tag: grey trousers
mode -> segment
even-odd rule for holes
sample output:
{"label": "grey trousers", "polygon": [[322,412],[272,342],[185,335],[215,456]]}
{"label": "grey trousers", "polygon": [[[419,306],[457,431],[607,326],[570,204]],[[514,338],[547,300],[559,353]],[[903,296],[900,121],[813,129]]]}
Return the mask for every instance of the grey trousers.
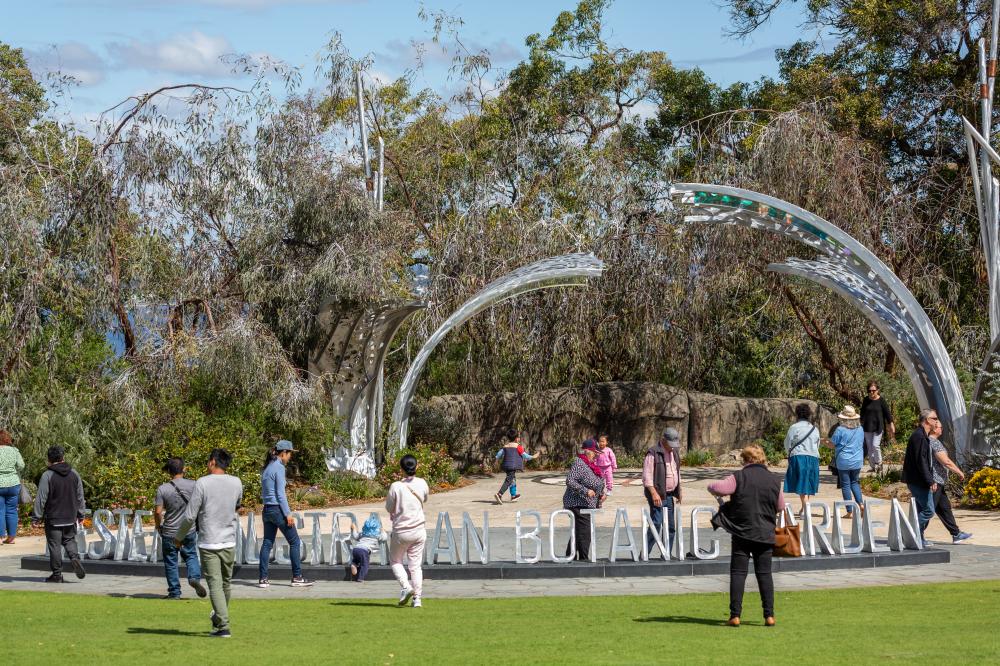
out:
{"label": "grey trousers", "polygon": [[212,620],[215,629],[229,629],[229,623],[228,606],[230,598],[230,585],[233,572],[235,556],[235,548],[228,548],[220,550],[213,550],[199,549],[203,576],[207,584],[211,601],[215,615]]}
{"label": "grey trousers", "polygon": [[884,433],[879,433],[864,431],[864,444],[865,454],[872,468],[882,464],[882,458],[880,446],[882,438]]}
{"label": "grey trousers", "polygon": [[76,524],[64,526],[45,526],[46,544],[49,552],[50,568],[54,574],[61,574],[63,562],[63,548],[66,552],[70,560],[79,559],[79,555],[76,540],[77,529]]}

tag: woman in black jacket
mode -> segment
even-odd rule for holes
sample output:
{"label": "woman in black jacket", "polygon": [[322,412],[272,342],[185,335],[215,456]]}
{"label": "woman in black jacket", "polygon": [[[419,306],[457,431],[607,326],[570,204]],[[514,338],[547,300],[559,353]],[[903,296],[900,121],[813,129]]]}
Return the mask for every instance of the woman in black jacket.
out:
{"label": "woman in black jacket", "polygon": [[[605,483],[594,461],[597,455],[598,444],[594,439],[589,439],[584,442],[578,455],[572,462],[567,474],[563,503],[563,507],[573,513],[575,521],[576,560],[588,560],[590,550],[591,516],[582,512],[583,509],[595,509],[605,500]],[[572,538],[567,547],[566,556],[573,555]]]}
{"label": "woman in black jacket", "polygon": [[755,574],[760,592],[766,626],[774,626],[774,589],[771,568],[777,514],[785,507],[780,477],[767,470],[765,453],[759,446],[751,445],[741,451],[744,467],[736,473],[709,485],[708,491],[717,497],[729,496],[729,501],[724,504],[711,521],[715,528],[721,527],[732,534],[732,550],[730,568],[730,626],[739,626],[746,578],[748,572],[749,558],[753,557]]}

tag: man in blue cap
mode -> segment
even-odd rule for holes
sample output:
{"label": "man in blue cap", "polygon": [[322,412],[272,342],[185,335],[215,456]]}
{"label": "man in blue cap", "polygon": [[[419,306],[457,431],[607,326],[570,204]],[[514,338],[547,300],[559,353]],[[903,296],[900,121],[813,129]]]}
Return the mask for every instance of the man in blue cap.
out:
{"label": "man in blue cap", "polygon": [[268,574],[269,560],[277,532],[280,531],[288,543],[292,570],[291,586],[296,587],[307,587],[313,585],[313,581],[303,578],[301,568],[301,543],[287,499],[285,490],[286,482],[286,466],[295,450],[289,440],[279,440],[268,454],[262,473],[261,485],[262,490],[264,537],[259,556],[259,588],[266,588],[270,585]]}

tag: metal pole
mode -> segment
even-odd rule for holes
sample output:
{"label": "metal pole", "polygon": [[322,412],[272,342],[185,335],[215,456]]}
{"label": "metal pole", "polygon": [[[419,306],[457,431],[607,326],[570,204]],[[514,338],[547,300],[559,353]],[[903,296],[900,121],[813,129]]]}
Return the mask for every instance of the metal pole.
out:
{"label": "metal pole", "polygon": [[384,141],[380,134],[378,138],[378,161],[377,194],[377,208],[380,213],[383,209],[384,183],[385,181],[384,170]]}

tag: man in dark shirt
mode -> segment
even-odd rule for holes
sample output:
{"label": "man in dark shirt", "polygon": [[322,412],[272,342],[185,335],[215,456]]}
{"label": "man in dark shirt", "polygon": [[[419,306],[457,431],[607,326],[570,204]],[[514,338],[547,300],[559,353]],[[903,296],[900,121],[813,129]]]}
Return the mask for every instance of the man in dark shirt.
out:
{"label": "man in dark shirt", "polygon": [[44,522],[46,542],[49,551],[51,574],[45,581],[52,583],[65,582],[62,575],[63,549],[69,557],[71,565],[77,577],[81,579],[85,577],[76,542],[77,525],[84,517],[85,504],[82,480],[77,472],[65,461],[63,447],[53,446],[47,451],[48,469],[41,475],[32,518],[35,525]]}
{"label": "man in dark shirt", "polygon": [[865,454],[873,470],[882,464],[882,458],[880,447],[883,436],[887,433],[891,439],[895,439],[895,430],[891,412],[885,400],[881,397],[879,388],[876,382],[870,381],[867,388],[868,395],[863,399],[861,406],[861,419],[864,436]]}
{"label": "man in dark shirt", "polygon": [[936,410],[928,409],[920,412],[920,423],[909,438],[903,464],[902,477],[917,505],[919,512],[919,522],[921,539],[934,513],[934,494],[939,488],[933,477],[933,458],[929,435],[939,422]]}
{"label": "man in dark shirt", "polygon": [[178,457],[168,459],[162,470],[171,476],[169,481],[159,486],[156,492],[154,520],[161,537],[164,567],[168,586],[167,599],[181,599],[178,556],[183,557],[187,570],[188,582],[200,597],[205,597],[208,593],[201,580],[201,571],[197,553],[197,533],[192,531],[185,538],[180,549],[174,543],[174,539],[196,485],[195,481],[184,478],[184,461]]}

